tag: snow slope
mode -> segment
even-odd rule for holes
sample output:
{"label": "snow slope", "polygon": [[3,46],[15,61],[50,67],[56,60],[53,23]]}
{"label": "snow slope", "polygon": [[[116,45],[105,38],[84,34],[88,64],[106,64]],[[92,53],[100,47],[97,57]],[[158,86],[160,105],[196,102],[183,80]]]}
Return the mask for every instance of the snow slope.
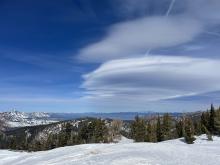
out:
{"label": "snow slope", "polygon": [[73,146],[58,148],[53,150],[30,153],[22,152],[15,152],[4,150],[0,150],[0,165],[7,165],[11,164],[16,165],[70,165],[70,164],[75,165],[220,165],[220,137],[214,137],[214,142],[207,141],[205,136],[203,135],[196,140],[195,144],[189,145],[182,142],[182,139],[172,140],[164,142],[158,143],[133,143],[127,139],[123,138],[123,142],[115,144],[90,144]]}

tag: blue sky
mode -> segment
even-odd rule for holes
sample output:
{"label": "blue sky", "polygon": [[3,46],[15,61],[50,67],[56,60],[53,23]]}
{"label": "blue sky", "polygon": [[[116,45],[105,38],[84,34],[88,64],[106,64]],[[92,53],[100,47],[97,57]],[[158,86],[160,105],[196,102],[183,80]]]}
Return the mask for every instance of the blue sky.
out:
{"label": "blue sky", "polygon": [[220,77],[218,70],[220,63],[220,2],[216,0],[165,0],[161,1],[149,0],[68,0],[62,1],[56,0],[46,1],[40,0],[36,1],[22,0],[0,0],[0,111],[10,110],[14,108],[21,111],[77,112],[109,112],[132,111],[172,111],[181,112],[205,109],[213,102],[217,107],[220,101]]}

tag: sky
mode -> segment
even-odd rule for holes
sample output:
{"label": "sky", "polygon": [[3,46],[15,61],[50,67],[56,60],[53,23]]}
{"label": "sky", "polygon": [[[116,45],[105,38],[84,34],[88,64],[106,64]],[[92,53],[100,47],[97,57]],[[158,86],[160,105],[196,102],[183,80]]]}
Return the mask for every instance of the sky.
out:
{"label": "sky", "polygon": [[163,112],[182,112],[202,110],[206,110],[212,102],[217,107],[220,103],[220,75],[219,71],[220,61],[220,0],[214,0],[108,0],[67,0],[63,1],[57,0],[39,0],[35,1],[23,0],[0,0],[0,111],[6,111],[14,109],[27,112],[37,111],[56,112],[132,112],[137,111],[142,112],[146,111]]}

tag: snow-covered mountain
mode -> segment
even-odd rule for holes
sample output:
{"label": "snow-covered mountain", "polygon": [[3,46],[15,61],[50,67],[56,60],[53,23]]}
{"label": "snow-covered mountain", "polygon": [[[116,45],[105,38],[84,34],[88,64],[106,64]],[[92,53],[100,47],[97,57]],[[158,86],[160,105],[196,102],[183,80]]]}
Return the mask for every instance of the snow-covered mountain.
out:
{"label": "snow-covered mountain", "polygon": [[5,112],[0,113],[0,118],[6,122],[8,127],[18,127],[27,126],[42,125],[51,123],[56,122],[58,121],[53,119],[52,119],[48,113],[41,112],[37,112],[29,113],[21,112],[14,110],[13,111]]}
{"label": "snow-covered mountain", "polygon": [[183,139],[170,140],[168,141],[157,143],[132,143],[132,141],[128,140],[124,137],[121,143],[111,144],[89,144],[63,147],[47,151],[34,152],[30,153],[24,152],[17,152],[4,150],[0,150],[0,165],[16,164],[17,165],[35,165],[39,164],[50,165],[114,165],[196,165],[219,165],[220,159],[220,137],[213,137],[213,141],[207,141],[206,135],[198,136],[194,144],[189,145],[183,142]]}

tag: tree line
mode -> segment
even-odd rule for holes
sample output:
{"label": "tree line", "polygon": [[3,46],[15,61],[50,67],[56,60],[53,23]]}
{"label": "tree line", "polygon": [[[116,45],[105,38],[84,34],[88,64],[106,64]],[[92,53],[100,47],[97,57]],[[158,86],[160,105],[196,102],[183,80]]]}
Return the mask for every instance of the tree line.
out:
{"label": "tree line", "polygon": [[167,113],[163,115],[158,115],[157,117],[150,120],[136,116],[134,122],[132,122],[131,127],[131,138],[132,138],[137,142],[157,142],[184,137],[185,142],[189,144],[193,143],[195,139],[195,135],[197,135],[206,134],[208,140],[212,140],[212,135],[220,135],[220,108],[216,109],[211,104],[211,108],[205,112],[203,112],[199,118],[196,118],[187,114],[180,117],[176,119],[172,117]]}
{"label": "tree line", "polygon": [[[36,151],[47,150],[59,147],[74,145],[80,144],[95,143],[105,143],[114,142],[114,140],[119,140],[120,136],[120,132],[122,125],[122,121],[118,120],[114,120],[110,122],[106,122],[106,120],[98,119],[91,119],[80,122],[78,128],[70,123],[72,122],[65,122],[61,124],[61,130],[57,133],[52,132],[47,135],[43,138],[40,139],[35,137],[33,138],[26,134],[26,130],[21,132],[17,135],[11,135],[7,136],[2,132],[0,132],[0,148],[2,149],[23,150],[32,151]],[[37,135],[43,131],[37,131],[35,134]]]}

